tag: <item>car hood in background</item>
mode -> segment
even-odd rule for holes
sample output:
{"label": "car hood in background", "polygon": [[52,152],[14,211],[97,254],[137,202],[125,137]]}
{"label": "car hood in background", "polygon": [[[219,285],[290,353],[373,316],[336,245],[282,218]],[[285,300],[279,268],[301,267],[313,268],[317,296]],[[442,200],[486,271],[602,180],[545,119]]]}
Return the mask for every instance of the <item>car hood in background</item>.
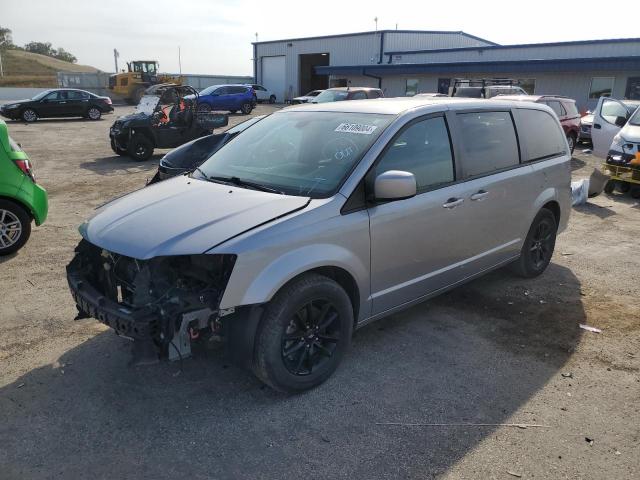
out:
{"label": "car hood in background", "polygon": [[592,125],[594,120],[594,116],[593,114],[589,114],[584,116],[580,119],[581,124],[586,125]]}
{"label": "car hood in background", "polygon": [[15,105],[28,103],[34,101],[30,99],[21,99],[23,100],[7,101],[4,105],[0,106],[1,107],[6,107],[11,105]]}
{"label": "car hood in background", "polygon": [[180,176],[173,179],[157,183],[112,201],[99,209],[93,218],[81,225],[80,232],[86,240],[109,251],[138,259],[148,259],[156,256],[198,254],[203,253],[228,239],[267,222],[305,207],[310,202],[308,197],[289,196],[257,191]]}

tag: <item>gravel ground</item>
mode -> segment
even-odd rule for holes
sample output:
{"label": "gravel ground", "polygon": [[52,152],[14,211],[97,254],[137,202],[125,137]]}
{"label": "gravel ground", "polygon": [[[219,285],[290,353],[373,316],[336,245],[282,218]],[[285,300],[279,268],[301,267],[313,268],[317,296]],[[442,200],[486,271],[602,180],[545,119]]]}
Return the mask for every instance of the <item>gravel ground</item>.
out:
{"label": "gravel ground", "polygon": [[[640,477],[640,310],[637,305],[640,204],[623,194],[602,195],[573,211],[568,231],[559,237],[553,262],[543,276],[527,282],[500,270],[429,302],[365,327],[356,334],[352,348],[338,372],[320,388],[297,396],[285,397],[262,386],[250,373],[226,364],[219,351],[199,351],[184,363],[128,368],[130,344],[93,320],[73,321],[76,310],[67,288],[64,270],[79,239],[76,227],[106,200],[142,186],[153,174],[162,151],[146,164],[114,156],[108,145],[108,129],[115,116],[98,121],[52,120],[26,125],[10,121],[10,133],[32,157],[39,181],[50,191],[50,215],[46,224],[34,230],[28,245],[15,256],[0,259],[0,479],[89,478],[98,479],[217,478],[393,478],[486,479],[533,478],[628,479]],[[597,161],[578,147],[574,160],[574,177],[587,177]],[[542,427],[443,425],[419,426],[410,424],[469,424],[538,424]],[[578,324],[588,324],[603,329],[601,334],[583,331]],[[254,113],[265,113],[274,107],[260,106]],[[117,107],[116,114],[128,113],[130,107]],[[232,124],[246,118],[238,114],[230,119]]]}

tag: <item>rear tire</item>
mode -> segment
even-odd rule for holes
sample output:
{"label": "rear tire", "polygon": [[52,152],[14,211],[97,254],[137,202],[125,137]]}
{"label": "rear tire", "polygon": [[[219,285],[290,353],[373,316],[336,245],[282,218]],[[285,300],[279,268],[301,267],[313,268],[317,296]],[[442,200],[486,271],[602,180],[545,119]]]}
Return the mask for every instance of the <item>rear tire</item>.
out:
{"label": "rear tire", "polygon": [[9,200],[0,199],[0,256],[8,255],[14,253],[24,246],[30,236],[31,230],[31,218],[29,214],[23,207],[16,203]]}
{"label": "rear tire", "polygon": [[86,117],[90,119],[95,121],[100,120],[102,113],[97,107],[90,107],[87,111]]}
{"label": "rear tire", "polygon": [[144,135],[140,134],[136,134],[130,139],[127,150],[128,155],[133,159],[139,161],[146,161],[152,156],[154,148],[152,142]]}
{"label": "rear tire", "polygon": [[275,95],[271,95],[269,98],[269,103],[272,104],[276,103],[276,97]]}
{"label": "rear tire", "polygon": [[555,245],[557,230],[557,221],[554,214],[550,210],[543,208],[536,216],[533,221],[523,245],[521,252],[520,258],[512,264],[512,268],[516,274],[525,278],[532,278],[542,274],[547,267],[552,257]]}
{"label": "rear tire", "polygon": [[28,123],[32,123],[38,120],[38,116],[34,109],[30,109],[32,108],[28,108],[24,110],[23,110],[21,114],[21,118],[26,122]]}
{"label": "rear tire", "polygon": [[241,109],[242,113],[246,115],[250,114],[253,108],[250,102],[246,102],[242,104]]}
{"label": "rear tire", "polygon": [[146,89],[145,87],[137,87],[133,92],[131,98],[131,104],[135,105],[139,104],[141,99],[143,96]]}
{"label": "rear tire", "polygon": [[632,198],[636,199],[640,199],[640,187],[636,187],[638,186],[631,188],[631,192],[630,194]]}
{"label": "rear tire", "polygon": [[625,194],[629,192],[631,189],[631,184],[627,182],[620,181],[618,182],[617,183],[617,190],[621,193]]}
{"label": "rear tire", "polygon": [[336,282],[327,277],[313,273],[306,273],[282,288],[269,303],[258,328],[255,345],[254,372],[264,383],[279,391],[291,393],[300,392],[317,386],[329,378],[336,369],[350,344],[353,326],[353,309],[348,295]]}

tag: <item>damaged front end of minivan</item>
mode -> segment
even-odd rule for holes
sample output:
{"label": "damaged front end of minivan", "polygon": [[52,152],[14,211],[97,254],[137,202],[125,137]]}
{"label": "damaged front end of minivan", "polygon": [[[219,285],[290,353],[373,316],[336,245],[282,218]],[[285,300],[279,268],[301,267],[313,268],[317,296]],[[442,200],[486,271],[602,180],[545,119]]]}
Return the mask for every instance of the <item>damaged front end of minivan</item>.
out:
{"label": "damaged front end of minivan", "polygon": [[75,249],[75,256],[67,267],[67,275],[70,288],[78,309],[78,319],[92,317],[115,330],[117,334],[134,340],[134,363],[153,363],[159,359],[180,359],[190,354],[192,340],[210,337],[219,333],[221,328],[220,318],[226,314],[218,309],[236,259],[235,255],[198,254],[194,255],[162,256],[141,260],[114,253],[94,245],[86,240],[82,240]]}

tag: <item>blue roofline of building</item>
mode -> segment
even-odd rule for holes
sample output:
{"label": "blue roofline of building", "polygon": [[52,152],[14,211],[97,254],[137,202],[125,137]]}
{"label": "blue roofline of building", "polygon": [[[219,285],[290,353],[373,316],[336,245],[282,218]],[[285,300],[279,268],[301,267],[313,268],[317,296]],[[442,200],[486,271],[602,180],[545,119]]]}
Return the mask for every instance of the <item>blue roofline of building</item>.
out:
{"label": "blue roofline of building", "polygon": [[498,44],[489,40],[461,31],[447,31],[425,30],[393,30],[387,29],[385,30],[369,31],[330,35],[294,38],[252,42],[253,45],[259,45],[275,43],[322,39],[369,35],[379,33],[411,33],[434,34],[456,34],[461,35],[480,41],[484,42],[492,46],[497,46]]}
{"label": "blue roofline of building", "polygon": [[542,72],[604,70],[626,70],[631,68],[640,70],[640,55],[637,56],[605,57],[522,60],[490,61],[475,61],[453,62],[385,64],[338,66],[321,66],[315,67],[315,73],[322,75],[343,74],[364,75],[428,73],[489,72],[526,72],[533,73]]}
{"label": "blue roofline of building", "polygon": [[616,39],[584,40],[562,42],[538,43],[503,45],[496,44],[488,46],[457,47],[451,48],[429,49],[410,50],[398,51],[385,51],[384,55],[391,55],[433,53],[467,51],[492,50],[511,49],[511,48],[522,49],[540,47],[570,46],[583,45],[590,45],[611,44],[631,42],[640,42],[640,38],[620,38]]}

